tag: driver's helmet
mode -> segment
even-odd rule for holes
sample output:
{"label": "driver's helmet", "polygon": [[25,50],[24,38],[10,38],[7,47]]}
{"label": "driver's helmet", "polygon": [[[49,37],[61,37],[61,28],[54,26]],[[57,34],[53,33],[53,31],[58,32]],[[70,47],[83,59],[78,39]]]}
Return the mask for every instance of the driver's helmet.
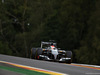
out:
{"label": "driver's helmet", "polygon": [[52,44],[51,49],[55,49],[55,46],[53,45]]}

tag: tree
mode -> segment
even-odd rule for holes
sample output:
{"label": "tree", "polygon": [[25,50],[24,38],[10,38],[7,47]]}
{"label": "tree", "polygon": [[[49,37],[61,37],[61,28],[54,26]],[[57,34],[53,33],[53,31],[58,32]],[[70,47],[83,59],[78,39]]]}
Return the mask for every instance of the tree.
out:
{"label": "tree", "polygon": [[100,50],[100,38],[99,40],[100,36],[99,34],[100,30],[99,32],[100,28],[99,24],[100,24],[99,22],[100,18],[99,19],[100,15],[99,12],[100,14],[100,4],[99,6],[100,1],[96,1],[95,7],[96,6],[94,11],[92,12],[89,20],[88,21],[88,33],[87,33],[85,38],[81,41],[81,48],[80,46],[79,50],[76,51],[77,55],[76,53],[76,57],[78,60],[78,62],[92,64],[98,64],[99,66],[100,62],[99,60],[100,60],[99,58],[100,56],[99,57],[100,52],[99,48]]}

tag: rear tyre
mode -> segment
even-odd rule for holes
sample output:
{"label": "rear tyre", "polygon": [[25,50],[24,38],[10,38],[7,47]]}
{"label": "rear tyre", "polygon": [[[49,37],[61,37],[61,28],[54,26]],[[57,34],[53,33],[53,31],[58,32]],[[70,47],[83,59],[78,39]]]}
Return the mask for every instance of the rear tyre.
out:
{"label": "rear tyre", "polygon": [[37,51],[37,59],[40,60],[41,60],[41,57],[38,55],[42,55],[42,49],[40,47]]}
{"label": "rear tyre", "polygon": [[68,58],[71,58],[72,56],[72,52],[70,51],[66,51],[66,54]]}
{"label": "rear tyre", "polygon": [[66,51],[66,54],[68,58],[71,58],[71,59],[66,62],[66,63],[71,64],[72,60],[72,53],[71,51]]}

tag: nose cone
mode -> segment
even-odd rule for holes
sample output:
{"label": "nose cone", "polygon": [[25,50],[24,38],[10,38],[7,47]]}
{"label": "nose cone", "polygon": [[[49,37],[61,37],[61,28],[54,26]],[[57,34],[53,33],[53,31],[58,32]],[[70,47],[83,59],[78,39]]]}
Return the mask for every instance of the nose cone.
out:
{"label": "nose cone", "polygon": [[56,49],[57,50],[52,50],[52,54],[54,55],[54,59],[56,59],[58,54],[58,50]]}
{"label": "nose cone", "polygon": [[57,59],[57,55],[59,54],[54,54],[54,59]]}

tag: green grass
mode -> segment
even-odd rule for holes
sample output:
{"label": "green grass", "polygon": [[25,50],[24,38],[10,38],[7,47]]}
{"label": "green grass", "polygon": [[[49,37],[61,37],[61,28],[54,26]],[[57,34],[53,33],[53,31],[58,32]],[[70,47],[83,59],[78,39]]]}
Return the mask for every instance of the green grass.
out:
{"label": "green grass", "polygon": [[49,75],[47,74],[35,71],[27,70],[27,69],[15,68],[10,67],[0,66],[0,69],[7,70],[19,73],[27,75]]}

